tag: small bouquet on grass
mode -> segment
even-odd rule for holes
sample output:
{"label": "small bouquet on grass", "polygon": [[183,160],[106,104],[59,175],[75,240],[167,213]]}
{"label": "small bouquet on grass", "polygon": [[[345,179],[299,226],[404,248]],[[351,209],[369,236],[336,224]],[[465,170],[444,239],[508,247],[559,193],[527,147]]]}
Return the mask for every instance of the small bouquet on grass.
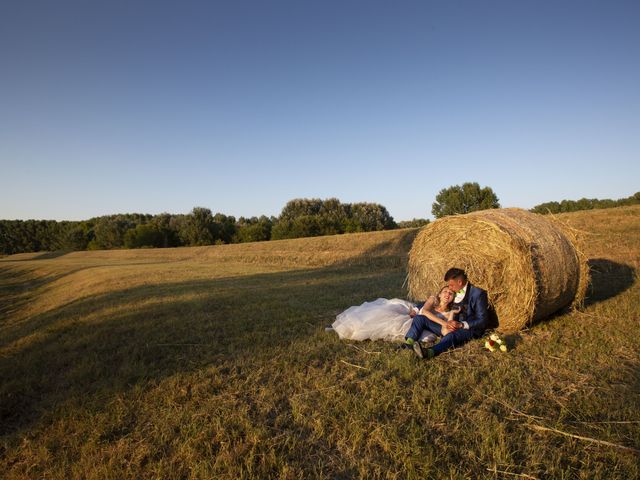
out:
{"label": "small bouquet on grass", "polygon": [[504,340],[499,337],[496,333],[490,335],[489,340],[485,341],[484,348],[492,352],[499,350],[503,352],[507,352],[508,348]]}

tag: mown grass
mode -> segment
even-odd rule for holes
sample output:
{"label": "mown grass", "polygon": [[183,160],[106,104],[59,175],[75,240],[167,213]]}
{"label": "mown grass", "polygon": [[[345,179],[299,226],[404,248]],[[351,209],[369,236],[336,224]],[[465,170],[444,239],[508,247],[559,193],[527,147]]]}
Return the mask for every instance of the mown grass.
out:
{"label": "mown grass", "polygon": [[559,315],[509,339],[515,346],[508,354],[488,354],[477,341],[429,362],[419,362],[384,342],[349,343],[323,330],[347,306],[379,297],[402,297],[407,252],[416,230],[189,249],[33,254],[0,259],[0,478],[517,478],[514,474],[538,478],[637,478],[640,443],[640,352],[637,272],[640,262],[640,208],[630,207],[565,215],[564,220],[587,233],[587,254],[594,270],[593,287],[585,311]]}

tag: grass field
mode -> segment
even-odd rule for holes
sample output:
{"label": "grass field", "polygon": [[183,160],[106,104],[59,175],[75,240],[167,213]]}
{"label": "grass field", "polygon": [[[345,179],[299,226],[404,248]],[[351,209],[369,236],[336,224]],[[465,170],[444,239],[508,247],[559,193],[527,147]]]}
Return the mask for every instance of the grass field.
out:
{"label": "grass field", "polygon": [[385,342],[348,343],[323,330],[343,308],[379,297],[404,297],[407,255],[416,229],[237,245],[155,250],[22,254],[0,259],[0,478],[283,478],[585,478],[638,478],[640,474],[640,298],[637,272],[640,267],[640,206],[572,213],[562,218],[587,234],[586,252],[593,270],[593,285],[584,311],[558,315],[510,339],[516,346],[507,354],[483,352],[480,340],[425,363]]}

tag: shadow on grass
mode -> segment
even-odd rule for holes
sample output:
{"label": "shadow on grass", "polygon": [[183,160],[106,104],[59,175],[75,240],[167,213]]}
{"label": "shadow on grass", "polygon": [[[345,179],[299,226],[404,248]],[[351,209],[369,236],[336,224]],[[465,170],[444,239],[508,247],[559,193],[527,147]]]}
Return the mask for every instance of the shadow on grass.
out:
{"label": "shadow on grass", "polygon": [[44,252],[32,258],[31,260],[42,260],[53,259],[61,257],[71,253],[70,251],[54,251],[52,252]]}
{"label": "shadow on grass", "polygon": [[69,271],[61,274],[53,274],[36,276],[32,269],[22,269],[16,270],[6,267],[0,268],[0,328],[4,319],[30,302],[36,294],[37,290],[48,284],[60,279],[75,272],[76,270]]}
{"label": "shadow on grass", "polygon": [[[586,307],[616,296],[630,288],[634,284],[635,278],[635,269],[628,265],[619,263],[606,259],[590,259],[588,262],[590,270],[591,278],[584,303],[585,308]],[[567,306],[534,323],[534,325],[538,325],[547,324],[570,311],[570,307]],[[489,315],[490,328],[496,328],[498,325],[498,320],[493,310],[490,310]],[[516,345],[520,342],[513,342]]]}
{"label": "shadow on grass", "polygon": [[606,259],[590,259],[588,262],[591,272],[591,282],[585,302],[585,306],[591,305],[611,298],[627,290],[634,284],[636,272],[634,268],[628,265],[619,263]]}
{"label": "shadow on grass", "polygon": [[[213,365],[241,364],[246,358],[273,356],[292,343],[306,339],[334,320],[336,314],[349,306],[371,298],[400,296],[407,250],[416,232],[408,232],[392,245],[379,246],[359,257],[347,259],[341,264],[321,268],[213,279],[146,285],[76,300],[12,326],[3,339],[4,350],[0,363],[0,438],[19,434],[64,405],[82,398],[97,410],[115,396],[134,387],[152,386],[177,373],[190,372]],[[35,280],[41,286],[60,277],[53,276]],[[31,282],[26,272],[24,281]]]}
{"label": "shadow on grass", "polygon": [[[22,308],[41,294],[42,289],[48,285],[79,272],[92,269],[109,267],[111,268],[124,266],[121,264],[112,265],[104,264],[94,265],[75,267],[60,273],[36,274],[34,269],[26,268],[14,269],[6,265],[0,265],[0,329],[3,325],[3,320]],[[153,263],[127,263],[126,266],[144,265],[145,267]],[[6,343],[7,337],[3,336],[0,345]],[[15,262],[28,262],[32,260],[18,260]]]}

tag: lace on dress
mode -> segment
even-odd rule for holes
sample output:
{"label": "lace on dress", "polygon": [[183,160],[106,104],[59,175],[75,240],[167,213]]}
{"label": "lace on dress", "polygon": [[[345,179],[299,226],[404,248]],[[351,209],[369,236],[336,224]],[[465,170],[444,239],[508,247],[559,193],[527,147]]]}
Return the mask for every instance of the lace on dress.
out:
{"label": "lace on dress", "polygon": [[[371,302],[365,302],[361,305],[351,307],[338,315],[332,326],[341,339],[360,340],[376,340],[399,341],[403,340],[411,325],[412,319],[408,314],[415,305],[405,300],[395,298],[389,299],[379,298]],[[433,333],[425,331],[419,341],[433,341],[437,338]],[[441,318],[446,319],[442,313],[434,312]]]}

